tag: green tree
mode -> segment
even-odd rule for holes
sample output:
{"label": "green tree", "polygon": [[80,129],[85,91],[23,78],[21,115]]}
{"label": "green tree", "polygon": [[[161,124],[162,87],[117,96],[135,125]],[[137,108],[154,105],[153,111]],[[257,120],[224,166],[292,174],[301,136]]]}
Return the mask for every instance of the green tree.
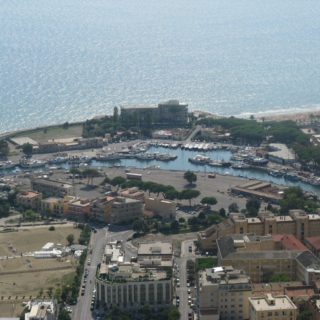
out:
{"label": "green tree", "polygon": [[39,214],[36,212],[30,209],[29,209],[25,211],[24,211],[22,215],[23,215],[23,219],[25,220],[34,221],[38,219],[39,218]]}
{"label": "green tree", "polygon": [[28,156],[32,155],[33,151],[33,145],[29,143],[26,143],[22,145],[22,150],[24,154]]}
{"label": "green tree", "polygon": [[74,242],[74,235],[73,234],[69,234],[66,238],[67,241],[69,246],[73,244]]}
{"label": "green tree", "polygon": [[250,217],[256,217],[258,214],[261,204],[262,203],[258,200],[254,198],[250,199],[248,199],[246,205],[247,212]]}
{"label": "green tree", "polygon": [[219,211],[219,213],[222,217],[226,217],[226,210],[223,208],[222,207]]}
{"label": "green tree", "polygon": [[9,154],[9,146],[7,142],[8,141],[2,140],[0,140],[0,157],[4,157],[6,158]]}
{"label": "green tree", "polygon": [[182,200],[188,200],[189,202],[189,206],[191,206],[191,200],[198,197],[200,194],[201,193],[197,190],[187,189],[185,189],[180,192],[179,197]]}
{"label": "green tree", "polygon": [[138,219],[134,221],[132,227],[135,232],[140,233],[144,233],[148,231],[148,226],[144,220],[145,219]]}
{"label": "green tree", "polygon": [[188,184],[191,185],[195,182],[197,181],[197,175],[194,173],[190,171],[186,171],[184,174],[184,179],[188,181],[186,182],[190,183]]}
{"label": "green tree", "polygon": [[93,168],[85,168],[82,172],[83,176],[87,178],[88,179],[87,184],[90,185],[90,184],[93,185],[93,180],[94,178],[99,176],[100,175],[98,170],[97,170]]}
{"label": "green tree", "polygon": [[205,197],[201,199],[201,204],[206,205],[207,209],[209,210],[211,205],[213,205],[217,204],[217,201],[215,197],[211,196],[212,197]]}
{"label": "green tree", "polygon": [[115,106],[113,110],[113,121],[115,124],[118,123],[119,119],[119,114],[118,107]]}
{"label": "green tree", "polygon": [[286,282],[290,281],[290,279],[288,275],[284,274],[276,274],[271,277],[271,282]]}
{"label": "green tree", "polygon": [[237,204],[237,203],[234,202],[230,204],[228,208],[229,213],[235,212],[239,212],[239,208]]}
{"label": "green tree", "polygon": [[171,228],[172,232],[176,232],[179,231],[180,226],[178,221],[176,220],[175,220],[171,222]]}
{"label": "green tree", "polygon": [[126,179],[120,176],[118,176],[114,178],[111,181],[111,185],[120,187],[121,186],[126,182]]}
{"label": "green tree", "polygon": [[58,317],[58,320],[71,320],[71,318],[68,312],[64,309],[60,309]]}
{"label": "green tree", "polygon": [[10,210],[10,206],[8,202],[9,201],[0,200],[0,218],[3,218],[9,216]]}

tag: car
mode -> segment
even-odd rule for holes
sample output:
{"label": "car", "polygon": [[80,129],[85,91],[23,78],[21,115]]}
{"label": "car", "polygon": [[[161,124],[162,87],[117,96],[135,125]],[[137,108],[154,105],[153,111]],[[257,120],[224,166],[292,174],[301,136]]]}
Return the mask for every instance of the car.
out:
{"label": "car", "polygon": [[190,282],[187,282],[187,287],[190,287]]}
{"label": "car", "polygon": [[180,301],[178,299],[176,302],[176,307],[179,307],[180,303]]}
{"label": "car", "polygon": [[192,246],[189,246],[189,252],[192,252]]}
{"label": "car", "polygon": [[191,293],[191,289],[189,287],[188,292],[189,295]]}
{"label": "car", "polygon": [[191,312],[189,312],[188,315],[188,320],[192,320],[193,316]]}
{"label": "car", "polygon": [[177,287],[180,287],[180,282],[178,282],[177,285]]}

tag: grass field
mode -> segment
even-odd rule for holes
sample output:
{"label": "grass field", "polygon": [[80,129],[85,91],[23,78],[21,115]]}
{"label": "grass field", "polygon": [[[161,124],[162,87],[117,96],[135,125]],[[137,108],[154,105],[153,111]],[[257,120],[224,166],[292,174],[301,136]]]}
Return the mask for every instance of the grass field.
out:
{"label": "grass field", "polygon": [[17,302],[11,301],[13,302],[0,302],[0,315],[4,317],[12,317],[17,316],[21,314],[24,308],[21,302]]}
{"label": "grass field", "polygon": [[26,136],[38,142],[46,142],[50,139],[59,139],[63,138],[80,137],[82,136],[82,125],[78,124],[74,125],[70,125],[66,130],[62,126],[58,126],[50,127],[46,129],[35,129],[27,131],[24,131],[23,133],[19,133],[14,137],[19,137]]}
{"label": "grass field", "polygon": [[196,261],[196,269],[197,271],[202,270],[204,270],[208,268],[216,267],[217,265],[217,258],[210,257],[207,257],[203,258],[197,258]]}
{"label": "grass field", "polygon": [[[72,226],[55,226],[55,231],[49,231],[47,225],[46,227],[36,228],[27,228],[14,232],[0,233],[0,256],[10,256],[27,252],[33,251],[40,250],[45,243],[50,242],[65,244],[67,243],[66,238],[68,234],[73,234],[76,242],[78,240],[80,233],[80,229],[73,228]],[[16,252],[15,254],[11,248],[15,248]]]}

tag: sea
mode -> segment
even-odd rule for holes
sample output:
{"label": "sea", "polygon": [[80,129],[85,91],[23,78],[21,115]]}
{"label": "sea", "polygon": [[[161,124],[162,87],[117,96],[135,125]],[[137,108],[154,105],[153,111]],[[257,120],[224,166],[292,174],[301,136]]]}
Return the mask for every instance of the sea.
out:
{"label": "sea", "polygon": [[188,103],[190,110],[201,110],[223,115],[247,116],[253,114],[300,111],[320,109],[320,0],[312,0],[154,0],[0,0],[0,132],[82,120],[112,113],[114,106],[156,104],[167,99],[178,99]]}

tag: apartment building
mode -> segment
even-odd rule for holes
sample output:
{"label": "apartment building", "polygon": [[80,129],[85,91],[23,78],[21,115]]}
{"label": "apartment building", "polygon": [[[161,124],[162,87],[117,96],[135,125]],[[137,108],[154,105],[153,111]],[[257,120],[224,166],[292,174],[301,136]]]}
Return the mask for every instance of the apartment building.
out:
{"label": "apartment building", "polygon": [[23,192],[18,194],[16,198],[16,203],[19,207],[20,206],[25,209],[30,209],[37,210],[39,209],[42,197],[42,194],[38,192],[30,191],[26,191],[28,192]]}
{"label": "apartment building", "polygon": [[205,270],[199,273],[199,300],[200,318],[206,320],[218,319],[225,320],[242,320],[249,319],[248,297],[252,294],[252,289],[249,277],[241,270],[235,269],[230,266],[226,266],[222,267],[218,267]]}
{"label": "apartment building", "polygon": [[293,302],[291,301],[289,297],[285,295],[273,296],[271,294],[267,294],[267,295],[259,297],[253,297],[249,298],[250,312],[250,320],[266,320],[264,319],[273,320],[294,320],[297,318],[298,312],[297,308]]}
{"label": "apartment building", "polygon": [[273,276],[283,274],[287,275],[290,281],[295,280],[296,276],[296,268],[295,259],[301,251],[281,250],[277,250],[271,236],[241,235],[226,236],[217,240],[218,254],[217,253],[219,264],[225,266],[231,265],[235,268],[239,269],[243,269],[253,282],[257,283],[262,282],[270,282]]}
{"label": "apartment building", "polygon": [[231,234],[244,234],[253,233],[260,236],[271,234],[291,234],[300,240],[303,240],[307,237],[319,236],[318,235],[320,228],[320,214],[308,214],[302,210],[290,210],[289,215],[287,216],[276,216],[269,212],[264,212],[259,214],[258,217],[253,218],[249,218],[242,214],[237,213],[231,214],[229,219],[217,225],[211,227],[203,231],[198,233],[198,239],[201,246],[204,250],[216,250],[216,241],[219,237]]}
{"label": "apartment building", "polygon": [[130,188],[124,189],[118,192],[119,196],[133,199],[142,201],[143,203],[144,201],[144,192],[140,190],[137,187],[134,187]]}
{"label": "apartment building", "polygon": [[172,267],[173,263],[173,250],[172,243],[168,242],[158,242],[160,241],[152,243],[140,243],[138,248],[138,252],[137,259],[140,264],[144,266],[149,266],[168,267]]}
{"label": "apartment building", "polygon": [[65,200],[64,198],[50,197],[41,200],[40,208],[40,212],[42,215],[46,215],[48,216],[52,215],[57,216],[61,216],[64,214],[65,210]]}
{"label": "apartment building", "polygon": [[133,263],[123,262],[121,250],[116,244],[111,245],[106,248],[104,257],[98,269],[96,279],[97,299],[101,304],[105,304],[109,308],[115,305],[121,309],[137,309],[144,305],[148,305],[155,309],[171,305],[172,301],[172,284],[171,273],[163,269],[142,267],[139,263]]}
{"label": "apartment building", "polygon": [[65,214],[66,214],[75,218],[78,218],[89,217],[91,212],[91,203],[92,202],[87,199],[82,199],[75,197],[68,197],[68,201],[65,204]]}
{"label": "apartment building", "polygon": [[145,210],[151,211],[154,215],[157,215],[161,217],[166,220],[168,220],[175,219],[176,215],[176,203],[172,201],[164,199],[160,199],[150,197],[145,199]]}
{"label": "apartment building", "polygon": [[56,320],[57,318],[57,314],[56,307],[53,301],[32,301],[31,303],[31,307],[29,312],[25,313],[24,318],[26,320]]}
{"label": "apartment building", "polygon": [[31,179],[31,186],[33,191],[38,191],[36,192],[42,193],[43,197],[63,197],[72,193],[72,185],[64,182],[46,179],[35,178],[37,179]]}

